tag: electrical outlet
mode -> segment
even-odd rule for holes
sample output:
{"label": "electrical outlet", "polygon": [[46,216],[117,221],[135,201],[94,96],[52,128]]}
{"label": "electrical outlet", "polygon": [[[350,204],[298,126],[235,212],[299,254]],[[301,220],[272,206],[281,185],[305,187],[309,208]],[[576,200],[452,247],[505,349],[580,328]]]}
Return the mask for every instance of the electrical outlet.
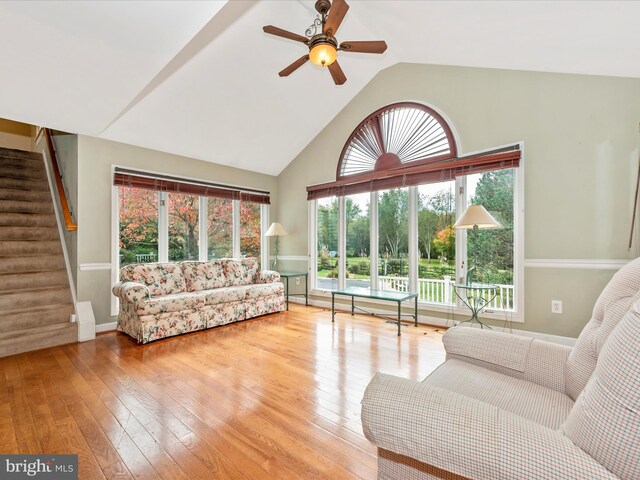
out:
{"label": "electrical outlet", "polygon": [[562,314],[563,310],[562,301],[558,300],[552,300],[551,303],[551,313],[556,314]]}
{"label": "electrical outlet", "polygon": [[295,280],[296,285],[300,285],[301,278],[299,277],[298,276]]}

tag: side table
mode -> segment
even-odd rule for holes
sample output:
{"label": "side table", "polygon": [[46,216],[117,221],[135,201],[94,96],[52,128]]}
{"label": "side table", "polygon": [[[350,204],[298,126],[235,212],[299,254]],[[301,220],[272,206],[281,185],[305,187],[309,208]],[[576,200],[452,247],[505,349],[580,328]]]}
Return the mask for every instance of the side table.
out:
{"label": "side table", "polygon": [[480,320],[478,316],[496,297],[498,287],[492,284],[473,283],[469,284],[453,284],[455,294],[471,311],[471,318],[467,320],[457,323],[478,323],[482,329],[485,327],[491,329],[491,327]]}
{"label": "side table", "polygon": [[[281,278],[285,279],[286,310],[289,311],[289,296],[305,296],[305,305],[309,306],[308,305],[308,272],[277,272],[280,274]],[[292,278],[298,278],[300,277],[304,277],[305,289],[305,293],[295,293],[289,294],[289,280]]]}

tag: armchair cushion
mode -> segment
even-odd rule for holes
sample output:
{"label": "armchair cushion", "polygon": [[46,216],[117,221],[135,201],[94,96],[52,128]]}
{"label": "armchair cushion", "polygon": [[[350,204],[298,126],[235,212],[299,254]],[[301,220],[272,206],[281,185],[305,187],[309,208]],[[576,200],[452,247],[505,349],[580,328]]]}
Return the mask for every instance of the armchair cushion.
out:
{"label": "armchair cushion", "polygon": [[542,386],[550,388],[562,393],[566,393],[565,384],[565,376],[567,360],[571,351],[570,347],[499,332],[457,326],[448,330],[443,337],[443,341],[447,354],[447,359],[457,359],[517,378],[524,379]]}
{"label": "armchair cushion", "polygon": [[[423,383],[455,392],[470,398],[484,402],[554,429],[559,428],[569,414],[574,403],[568,396],[555,390],[521,379],[516,378],[456,359],[451,359],[443,364],[425,379]],[[546,408],[538,408],[543,404]]]}
{"label": "armchair cushion", "polygon": [[448,390],[383,374],[377,374],[366,389],[362,404],[362,419],[365,436],[379,448],[410,457],[424,463],[461,476],[479,480],[544,479],[564,480],[585,479],[617,479],[614,475],[575,445],[559,431],[550,429],[489,404]]}

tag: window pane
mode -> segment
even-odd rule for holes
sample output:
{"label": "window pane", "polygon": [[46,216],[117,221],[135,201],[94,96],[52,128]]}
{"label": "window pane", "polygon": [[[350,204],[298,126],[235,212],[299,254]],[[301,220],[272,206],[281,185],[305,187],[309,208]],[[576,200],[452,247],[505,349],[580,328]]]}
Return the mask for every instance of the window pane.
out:
{"label": "window pane", "polygon": [[198,244],[199,234],[199,196],[169,193],[168,197],[169,261],[195,260],[199,260],[199,248]]}
{"label": "window pane", "polygon": [[420,185],[418,189],[418,246],[419,252],[418,275],[418,286],[419,300],[425,302],[448,304],[454,303],[453,291],[451,287],[455,280],[455,231],[453,227],[455,220],[455,180],[436,184]]}
{"label": "window pane", "polygon": [[408,291],[408,188],[401,188],[378,192],[378,252],[379,256],[378,267],[378,288],[382,290]]}
{"label": "window pane", "polygon": [[232,222],[232,200],[210,197],[208,199],[208,258],[211,259],[229,257],[233,257]]}
{"label": "window pane", "polygon": [[345,197],[345,204],[346,226],[346,286],[366,287],[370,287],[370,273],[371,269],[370,254],[370,220],[369,211],[370,193],[364,193]]}
{"label": "window pane", "polygon": [[246,257],[254,257],[260,260],[261,252],[261,204],[250,202],[244,202],[240,201],[240,242],[241,256]]}
{"label": "window pane", "polygon": [[334,290],[338,288],[338,213],[339,203],[336,197],[317,199],[316,209],[317,223],[317,259],[316,288],[326,290]]}
{"label": "window pane", "polygon": [[132,263],[154,262],[158,261],[158,193],[150,190],[126,187],[119,187],[119,222],[120,244],[120,266]]}
{"label": "window pane", "polygon": [[479,229],[475,235],[472,229],[467,232],[467,252],[470,268],[476,266],[471,273],[471,280],[475,282],[493,283],[500,286],[497,297],[490,303],[491,308],[512,310],[514,305],[514,232],[513,228],[514,210],[514,169],[506,169],[467,176],[467,200],[469,204],[484,206],[500,224],[501,228],[491,229]]}

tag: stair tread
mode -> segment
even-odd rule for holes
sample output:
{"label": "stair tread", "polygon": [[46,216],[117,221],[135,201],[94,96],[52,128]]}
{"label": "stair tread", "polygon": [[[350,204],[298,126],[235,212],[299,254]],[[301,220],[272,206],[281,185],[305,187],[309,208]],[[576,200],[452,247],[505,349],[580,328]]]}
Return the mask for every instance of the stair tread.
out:
{"label": "stair tread", "polygon": [[69,322],[64,322],[56,323],[48,325],[32,327],[24,329],[11,331],[12,332],[4,332],[0,333],[0,340],[12,337],[25,335],[26,334],[38,332],[55,332],[56,330],[60,330],[68,328],[72,328],[76,326],[76,323],[68,321]]}
{"label": "stair tread", "polygon": [[[7,295],[25,294],[29,293],[42,292],[47,292],[57,290],[65,290],[69,289],[68,285],[54,285],[38,287],[28,288],[22,288],[15,290],[2,290],[0,283],[0,296]],[[0,276],[0,280],[1,282],[1,277],[6,275]]]}
{"label": "stair tread", "polygon": [[69,308],[73,309],[73,303],[69,302],[63,302],[43,306],[27,307],[2,311],[2,317],[11,315],[26,314],[43,314],[48,313],[65,308]]}
{"label": "stair tread", "polygon": [[22,150],[5,147],[0,147],[0,157],[14,157],[23,158],[40,159],[42,158],[40,153]]}

